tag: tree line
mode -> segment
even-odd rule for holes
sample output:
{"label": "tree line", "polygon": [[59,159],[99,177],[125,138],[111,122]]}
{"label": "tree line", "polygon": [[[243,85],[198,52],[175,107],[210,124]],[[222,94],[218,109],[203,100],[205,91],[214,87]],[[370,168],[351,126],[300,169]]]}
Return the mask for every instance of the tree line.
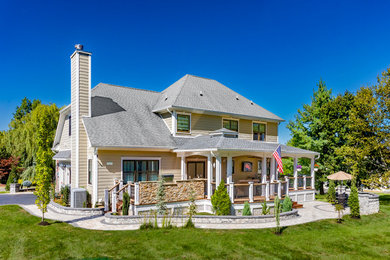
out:
{"label": "tree line", "polygon": [[[44,104],[39,100],[31,100],[24,98],[13,114],[8,130],[0,132],[0,182],[8,184],[20,180],[24,181],[28,180],[34,183],[37,181],[37,161],[43,159],[38,157],[40,153],[42,157],[51,158],[54,154],[50,149],[53,143],[59,115],[59,108],[54,104]],[[45,163],[50,169],[51,176],[53,177],[55,166],[54,161],[45,159]]]}
{"label": "tree line", "polygon": [[[324,81],[320,80],[314,93],[310,104],[305,104],[297,113],[294,119],[290,121],[287,126],[291,133],[291,138],[287,144],[292,146],[319,152],[321,157],[316,160],[318,170],[316,174],[316,186],[322,192],[322,188],[327,176],[341,170],[353,174],[359,183],[371,188],[390,187],[390,67],[378,76],[376,84],[362,87],[355,93],[347,91],[336,96],[332,95],[332,90],[328,89]],[[307,170],[310,162],[306,159],[300,159],[299,163]],[[285,160],[286,166],[291,172],[292,166],[291,160]]]}

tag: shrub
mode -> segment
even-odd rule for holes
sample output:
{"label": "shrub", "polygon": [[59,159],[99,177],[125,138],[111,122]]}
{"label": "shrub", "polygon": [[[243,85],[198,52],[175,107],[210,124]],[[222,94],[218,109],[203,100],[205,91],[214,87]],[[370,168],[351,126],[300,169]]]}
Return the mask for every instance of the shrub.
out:
{"label": "shrub", "polygon": [[280,221],[280,216],[281,204],[278,196],[275,197],[274,206],[274,213],[276,222],[275,233],[276,234],[281,234]]}
{"label": "shrub", "polygon": [[62,196],[63,203],[66,205],[70,204],[69,203],[70,189],[71,188],[67,185],[66,185],[62,187],[60,192]]}
{"label": "shrub", "polygon": [[23,180],[22,186],[29,188],[32,184],[32,182],[28,180],[24,181]]}
{"label": "shrub", "polygon": [[287,195],[284,200],[282,204],[282,212],[288,212],[292,210],[292,202],[288,195]]}
{"label": "shrub", "polygon": [[356,218],[360,218],[360,210],[359,201],[358,192],[355,179],[353,179],[351,187],[351,191],[350,195],[348,199],[348,203],[350,208],[350,213],[351,217]]}
{"label": "shrub", "polygon": [[335,204],[336,200],[336,189],[335,184],[333,180],[330,180],[329,182],[329,186],[327,195],[327,199],[329,203]]}
{"label": "shrub", "polygon": [[270,207],[268,207],[266,201],[264,201],[262,205],[262,215],[268,215],[270,212]]}
{"label": "shrub", "polygon": [[231,202],[225,186],[225,184],[223,180],[221,180],[221,182],[217,188],[214,194],[212,195],[211,202],[213,206],[213,210],[215,211],[216,215],[229,215],[231,210]]}
{"label": "shrub", "polygon": [[184,228],[195,228],[195,226],[193,222],[192,223],[192,218],[188,218],[188,219],[185,225],[184,224]]}
{"label": "shrub", "polygon": [[129,211],[130,197],[128,193],[126,192],[124,192],[123,197],[122,214],[123,215],[128,215]]}
{"label": "shrub", "polygon": [[342,204],[338,203],[337,203],[334,205],[335,207],[336,212],[338,212],[338,221],[336,222],[341,223],[342,223],[342,218],[344,207]]}
{"label": "shrub", "polygon": [[242,215],[244,216],[248,216],[252,215],[249,203],[246,201],[244,204],[243,212]]}

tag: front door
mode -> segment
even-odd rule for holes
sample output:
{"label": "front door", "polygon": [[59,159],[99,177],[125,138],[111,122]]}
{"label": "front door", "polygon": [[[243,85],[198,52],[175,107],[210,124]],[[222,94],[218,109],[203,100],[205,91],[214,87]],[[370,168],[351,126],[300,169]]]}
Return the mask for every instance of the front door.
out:
{"label": "front door", "polygon": [[201,178],[205,178],[205,162],[187,162],[187,173],[188,179]]}

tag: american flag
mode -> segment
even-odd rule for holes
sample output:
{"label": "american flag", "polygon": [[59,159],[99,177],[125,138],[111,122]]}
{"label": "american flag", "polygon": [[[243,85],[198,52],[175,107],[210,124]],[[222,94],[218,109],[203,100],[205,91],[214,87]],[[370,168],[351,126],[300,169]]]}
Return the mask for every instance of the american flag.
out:
{"label": "american flag", "polygon": [[281,146],[279,145],[273,153],[273,155],[277,163],[278,167],[278,171],[279,173],[283,173],[283,167],[281,155]]}

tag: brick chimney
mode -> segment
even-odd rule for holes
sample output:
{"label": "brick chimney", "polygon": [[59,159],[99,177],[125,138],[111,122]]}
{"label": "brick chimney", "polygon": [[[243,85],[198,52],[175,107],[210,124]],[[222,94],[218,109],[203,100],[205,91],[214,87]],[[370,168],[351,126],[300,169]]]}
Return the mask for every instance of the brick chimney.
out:
{"label": "brick chimney", "polygon": [[71,135],[72,141],[71,170],[71,185],[73,189],[81,186],[87,187],[87,142],[87,136],[82,121],[82,116],[91,116],[91,53],[83,50],[83,45],[77,44],[73,53],[70,57],[71,61],[71,123],[72,131]]}

